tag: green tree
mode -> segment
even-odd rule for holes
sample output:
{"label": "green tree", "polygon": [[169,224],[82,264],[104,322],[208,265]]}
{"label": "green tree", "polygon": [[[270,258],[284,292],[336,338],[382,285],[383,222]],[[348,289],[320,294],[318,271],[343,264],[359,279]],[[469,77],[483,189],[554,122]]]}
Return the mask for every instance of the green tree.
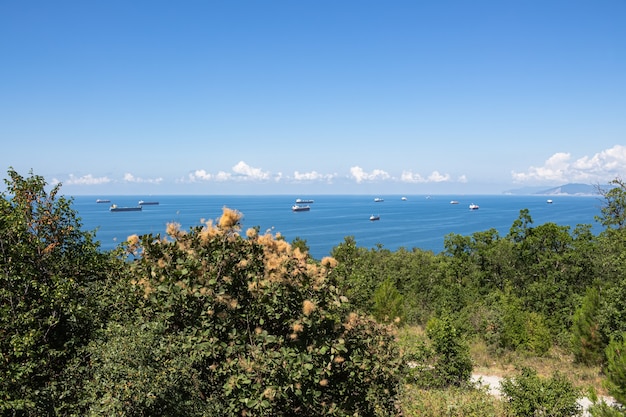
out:
{"label": "green tree", "polygon": [[533,222],[529,209],[521,209],[519,216],[513,223],[509,231],[508,238],[517,243],[523,242],[528,235],[531,229]]}
{"label": "green tree", "polygon": [[9,168],[5,191],[0,197],[0,355],[0,413],[6,415],[41,416],[66,414],[76,404],[80,381],[71,381],[72,364],[81,363],[77,356],[81,348],[90,340],[97,322],[93,309],[93,293],[107,268],[109,256],[98,251],[98,244],[93,241],[94,233],[81,231],[81,223],[71,205],[71,200],[58,195],[61,185],[56,185],[47,193],[45,179],[32,173],[26,178]]}
{"label": "green tree", "polygon": [[572,334],[572,351],[577,362],[594,365],[601,364],[604,360],[604,350],[606,343],[600,329],[599,313],[600,307],[600,298],[599,291],[595,288],[589,287],[580,307],[576,311],[573,319]]}
{"label": "green tree", "polygon": [[553,223],[546,223],[539,226],[527,229],[523,240],[518,243],[517,248],[516,266],[519,273],[513,283],[513,289],[522,299],[528,309],[540,313],[545,317],[549,318],[548,323],[555,333],[568,330],[571,326],[572,304],[572,299],[575,289],[571,282],[577,280],[570,261],[574,248],[574,241],[569,232],[569,226],[560,226]]}
{"label": "green tree", "polygon": [[606,365],[607,383],[609,392],[620,404],[625,405],[626,403],[626,331],[618,337],[613,337],[608,345],[606,349],[607,364]]}
{"label": "green tree", "polygon": [[597,188],[604,199],[604,204],[601,210],[601,215],[596,217],[599,222],[607,228],[613,228],[622,229],[626,224],[626,183],[620,178],[616,178],[609,183],[612,185],[607,191],[600,187]]}
{"label": "green tree", "polygon": [[561,226],[550,222],[537,226],[532,226],[532,219],[528,210],[520,210],[520,217],[513,224],[506,239],[514,243],[510,259],[516,272],[508,276],[508,283],[512,292],[520,298],[526,310],[542,315],[556,342],[567,344],[570,338],[569,333],[575,305],[583,294],[586,288],[594,279],[594,267],[595,259],[592,248],[595,241],[588,225],[578,225],[572,233],[569,226]]}
{"label": "green tree", "polygon": [[506,288],[505,292],[496,291],[487,298],[488,311],[482,334],[485,339],[496,351],[505,349],[514,350],[540,355],[547,353],[552,343],[552,338],[549,330],[541,314],[524,309],[521,299]]}
{"label": "green tree", "polygon": [[603,338],[608,341],[612,338],[619,338],[623,332],[626,332],[626,279],[623,278],[617,282],[609,285],[602,292],[602,297],[600,303],[600,308],[598,313],[600,325],[600,331]]}
{"label": "green tree", "polygon": [[[432,314],[432,307],[440,303],[433,301],[442,298],[442,294],[448,294],[448,286],[442,282],[442,271],[447,271],[448,259],[436,256],[431,252],[417,249],[409,250],[400,248],[394,252],[378,247],[369,250],[357,247],[353,238],[347,237],[344,242],[333,249],[332,254],[338,263],[335,270],[339,285],[357,309],[376,315],[380,300],[376,301],[381,294],[377,292],[386,279],[397,290],[402,300],[401,311],[407,323],[425,323]],[[379,317],[391,316],[389,312]]]}
{"label": "green tree", "polygon": [[378,321],[387,323],[395,321],[400,322],[404,316],[403,311],[403,297],[396,288],[392,280],[388,278],[382,282],[375,292],[374,295],[374,316]]}

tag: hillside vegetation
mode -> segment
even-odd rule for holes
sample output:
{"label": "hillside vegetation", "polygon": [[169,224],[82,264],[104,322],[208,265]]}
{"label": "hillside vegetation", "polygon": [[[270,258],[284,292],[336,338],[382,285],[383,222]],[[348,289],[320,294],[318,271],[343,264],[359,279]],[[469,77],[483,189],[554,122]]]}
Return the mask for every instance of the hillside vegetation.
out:
{"label": "hillside vegetation", "polygon": [[[101,251],[93,231],[84,231],[70,200],[60,196],[60,184],[47,191],[44,178],[30,173],[26,178],[9,168],[6,191],[0,197],[0,416],[217,416],[315,416],[534,415],[567,416],[580,412],[576,400],[590,385],[626,404],[626,186],[616,178],[596,219],[605,227],[599,235],[592,234],[590,224],[573,228],[552,223],[534,225],[529,210],[523,210],[504,237],[490,229],[467,236],[447,235],[443,254],[417,250],[363,249],[349,235],[322,260],[311,259],[304,239],[287,242],[280,235],[240,229],[240,212],[226,208],[220,218],[183,231],[173,223],[161,234],[131,236],[114,251]],[[469,382],[473,371],[497,367],[502,371],[504,397],[496,398]],[[625,415],[621,407],[598,403],[591,411],[598,416]],[[583,369],[578,375],[555,370]],[[543,357],[552,366],[538,369]]]}

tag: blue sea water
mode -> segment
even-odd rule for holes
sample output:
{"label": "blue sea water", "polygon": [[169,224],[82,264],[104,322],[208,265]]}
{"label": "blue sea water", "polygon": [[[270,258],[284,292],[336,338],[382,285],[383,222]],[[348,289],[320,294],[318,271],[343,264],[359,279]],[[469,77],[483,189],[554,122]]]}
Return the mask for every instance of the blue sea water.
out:
{"label": "blue sea water", "polygon": [[[529,209],[535,227],[548,222],[574,227],[579,224],[591,224],[595,233],[602,229],[595,220],[603,201],[597,196],[523,196],[501,195],[447,196],[407,195],[405,201],[398,195],[380,195],[384,202],[374,202],[374,196],[346,195],[289,196],[285,195],[261,196],[196,196],[165,195],[161,196],[97,196],[119,206],[136,206],[139,200],[158,201],[158,205],[144,206],[141,212],[110,212],[108,203],[96,203],[96,196],[75,196],[73,206],[82,221],[84,230],[96,230],[96,238],[105,250],[112,249],[132,234],[164,234],[167,223],[176,222],[184,230],[201,224],[202,220],[220,218],[224,206],[240,211],[243,215],[243,229],[258,226],[261,232],[281,233],[290,243],[297,237],[306,241],[314,258],[319,259],[330,254],[331,249],[344,241],[346,236],[353,236],[358,246],[372,248],[378,245],[390,250],[419,248],[439,253],[444,249],[444,237],[451,233],[465,235],[494,228],[502,235],[506,235],[522,209]],[[297,197],[315,199],[310,211],[294,212],[290,209]],[[479,204],[479,210],[469,210],[469,203]],[[368,220],[373,213],[381,216],[379,221]],[[457,200],[460,204],[450,204],[450,200]],[[553,203],[547,204],[547,198],[551,198]]]}

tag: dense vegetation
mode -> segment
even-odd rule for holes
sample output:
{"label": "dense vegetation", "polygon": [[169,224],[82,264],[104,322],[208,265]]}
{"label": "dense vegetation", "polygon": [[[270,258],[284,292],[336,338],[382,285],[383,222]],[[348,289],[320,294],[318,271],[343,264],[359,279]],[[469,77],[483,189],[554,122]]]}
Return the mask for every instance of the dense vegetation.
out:
{"label": "dense vegetation", "polygon": [[[534,226],[530,212],[524,209],[504,237],[495,230],[478,231],[470,236],[448,235],[443,254],[417,250],[364,249],[350,236],[333,249],[330,257],[318,261],[307,255],[306,241],[298,238],[291,245],[279,235],[260,234],[258,229],[239,230],[240,213],[226,208],[221,217],[185,231],[172,223],[162,235],[131,236],[113,252],[101,251],[92,231],[84,231],[69,199],[60,196],[58,185],[47,192],[45,179],[31,173],[26,179],[10,168],[0,208],[0,415],[45,416],[121,415],[134,416],[295,415],[306,416],[329,415],[342,416],[437,415],[436,405],[449,395],[470,397],[469,403],[446,409],[449,415],[506,415],[575,415],[579,410],[574,400],[580,393],[562,373],[540,378],[534,370],[525,368],[502,384],[506,402],[497,404],[469,382],[472,370],[469,343],[480,341],[494,358],[512,352],[539,357],[555,349],[570,355],[578,363],[602,368],[609,393],[620,403],[626,402],[626,185],[618,178],[602,195],[604,204],[596,220],[605,228],[595,236],[587,224],[572,229],[552,223]],[[622,409],[598,403],[593,415],[625,415]],[[417,336],[397,337],[408,328],[425,330]]]}

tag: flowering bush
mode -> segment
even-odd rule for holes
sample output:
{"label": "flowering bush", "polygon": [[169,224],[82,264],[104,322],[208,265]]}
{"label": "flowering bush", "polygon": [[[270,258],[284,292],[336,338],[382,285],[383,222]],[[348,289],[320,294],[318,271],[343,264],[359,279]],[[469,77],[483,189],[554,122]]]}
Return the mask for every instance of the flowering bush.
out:
{"label": "flowering bush", "polygon": [[219,220],[183,231],[175,224],[168,225],[166,237],[150,235],[130,237],[124,245],[131,257],[128,286],[137,303],[136,315],[127,324],[111,323],[104,333],[103,341],[91,346],[93,364],[86,403],[90,413],[112,415],[121,410],[127,415],[229,415],[308,416],[331,415],[390,416],[398,413],[396,399],[400,381],[400,359],[392,330],[352,310],[349,301],[338,291],[333,275],[334,259],[326,258],[318,263],[277,235],[261,234],[255,229],[248,230],[245,237],[240,235],[240,213],[226,208]]}

